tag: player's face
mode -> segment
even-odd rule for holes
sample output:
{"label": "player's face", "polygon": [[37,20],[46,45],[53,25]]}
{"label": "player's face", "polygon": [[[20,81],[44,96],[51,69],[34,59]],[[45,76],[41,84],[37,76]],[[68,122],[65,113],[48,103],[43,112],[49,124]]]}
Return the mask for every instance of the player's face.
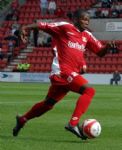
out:
{"label": "player's face", "polygon": [[87,13],[82,15],[81,16],[79,19],[79,24],[82,29],[87,29],[89,24],[90,19],[88,14]]}

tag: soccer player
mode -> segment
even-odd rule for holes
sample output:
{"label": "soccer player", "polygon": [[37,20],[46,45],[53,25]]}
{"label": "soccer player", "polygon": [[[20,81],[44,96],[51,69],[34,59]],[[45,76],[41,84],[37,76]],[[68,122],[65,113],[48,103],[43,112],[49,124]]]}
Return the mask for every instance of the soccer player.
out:
{"label": "soccer player", "polygon": [[88,13],[79,9],[74,14],[74,23],[62,22],[57,22],[51,23],[39,22],[34,24],[23,26],[22,31],[23,37],[27,38],[26,35],[26,31],[34,28],[38,28],[48,33],[53,37],[54,41],[54,50],[55,56],[53,60],[52,66],[52,70],[50,76],[51,85],[46,96],[44,100],[34,105],[31,109],[21,116],[16,116],[16,125],[13,129],[13,136],[17,136],[22,127],[31,119],[38,117],[42,115],[52,109],[56,103],[63,99],[64,96],[70,91],[80,94],[78,99],[73,113],[72,114],[71,118],[65,128],[67,130],[74,134],[78,137],[82,139],[86,139],[78,125],[81,117],[87,110],[95,94],[95,89],[89,86],[87,81],[81,74],[81,72],[85,72],[86,70],[84,55],[86,48],[93,52],[97,55],[101,57],[105,55],[110,48],[110,44],[109,43],[104,46],[87,30],[89,23],[89,17]]}

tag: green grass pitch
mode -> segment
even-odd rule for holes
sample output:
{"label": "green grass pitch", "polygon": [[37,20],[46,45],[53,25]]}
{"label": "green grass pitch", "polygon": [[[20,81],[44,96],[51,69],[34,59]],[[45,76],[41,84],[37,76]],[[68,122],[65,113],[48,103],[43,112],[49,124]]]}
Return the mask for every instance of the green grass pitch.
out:
{"label": "green grass pitch", "polygon": [[70,92],[62,101],[55,106],[55,108],[41,117],[34,119],[27,123],[20,133],[18,137],[12,137],[12,129],[15,124],[15,117],[17,113],[22,114],[28,110],[32,105],[44,98],[48,88],[49,84],[35,83],[0,83],[0,150],[122,150],[122,85],[117,86],[103,85],[94,85],[96,90],[96,94],[88,110],[81,119],[81,123],[85,118],[95,118],[101,123],[102,129],[101,135],[95,139],[85,141],[81,141],[81,140],[65,130],[64,127],[67,123],[71,116],[78,95],[74,93]]}

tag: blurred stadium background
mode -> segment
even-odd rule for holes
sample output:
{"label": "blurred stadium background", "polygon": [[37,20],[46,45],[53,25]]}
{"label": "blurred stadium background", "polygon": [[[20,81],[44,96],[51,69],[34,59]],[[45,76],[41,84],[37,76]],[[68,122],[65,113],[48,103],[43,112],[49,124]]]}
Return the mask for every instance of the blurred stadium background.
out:
{"label": "blurred stadium background", "polygon": [[[41,4],[46,0],[0,0],[0,150],[16,150],[14,149],[23,150],[32,150],[36,149],[47,150],[72,150],[76,149],[91,150],[118,150],[122,149],[121,139],[122,127],[121,115],[122,113],[121,96],[122,86],[109,86],[110,79],[114,71],[117,70],[122,74],[122,0],[55,0],[54,10],[50,11],[48,7],[49,3],[53,0],[48,0],[46,6]],[[29,24],[37,20],[45,21],[60,20],[72,20],[72,14],[78,7],[86,10],[89,12],[91,19],[89,30],[100,40],[105,43],[111,39],[116,44],[116,48],[111,50],[104,58],[99,58],[88,50],[86,51],[85,56],[88,68],[86,76],[89,79],[90,83],[97,84],[109,84],[107,85],[95,85],[97,92],[90,109],[82,119],[92,117],[98,119],[102,125],[102,133],[101,137],[91,142],[82,142],[64,131],[63,127],[65,123],[69,118],[74,106],[74,101],[71,105],[68,100],[77,99],[77,97],[74,93],[70,93],[51,113],[32,123],[28,124],[28,128],[22,132],[18,138],[14,139],[11,132],[15,122],[15,117],[17,112],[24,112],[33,104],[44,97],[50,83],[45,84],[31,83],[19,83],[22,82],[49,82],[48,78],[51,68],[51,64],[53,56],[51,45],[51,36],[41,32],[39,34],[43,35],[42,38],[38,37],[38,40],[34,38],[33,32],[30,33],[29,38],[29,43],[25,44],[21,43],[19,29],[22,25]],[[51,118],[55,118],[57,121],[52,120]],[[11,82],[18,82],[16,83],[9,83]],[[55,9],[55,3],[57,8]],[[56,127],[54,131],[54,126]],[[37,40],[36,44],[35,40]]]}

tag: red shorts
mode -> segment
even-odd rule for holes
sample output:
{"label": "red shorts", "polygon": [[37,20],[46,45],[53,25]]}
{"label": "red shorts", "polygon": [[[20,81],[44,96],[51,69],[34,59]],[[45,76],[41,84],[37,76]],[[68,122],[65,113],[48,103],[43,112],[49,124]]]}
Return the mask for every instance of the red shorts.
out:
{"label": "red shorts", "polygon": [[73,91],[74,92],[79,93],[80,87],[81,87],[89,82],[82,76],[76,73],[71,73],[73,74],[68,75],[70,76],[64,75],[62,77],[57,75],[54,75],[50,77],[51,83],[52,83],[48,91],[48,92],[47,96],[52,98],[56,100],[56,101],[60,101],[69,91]]}

